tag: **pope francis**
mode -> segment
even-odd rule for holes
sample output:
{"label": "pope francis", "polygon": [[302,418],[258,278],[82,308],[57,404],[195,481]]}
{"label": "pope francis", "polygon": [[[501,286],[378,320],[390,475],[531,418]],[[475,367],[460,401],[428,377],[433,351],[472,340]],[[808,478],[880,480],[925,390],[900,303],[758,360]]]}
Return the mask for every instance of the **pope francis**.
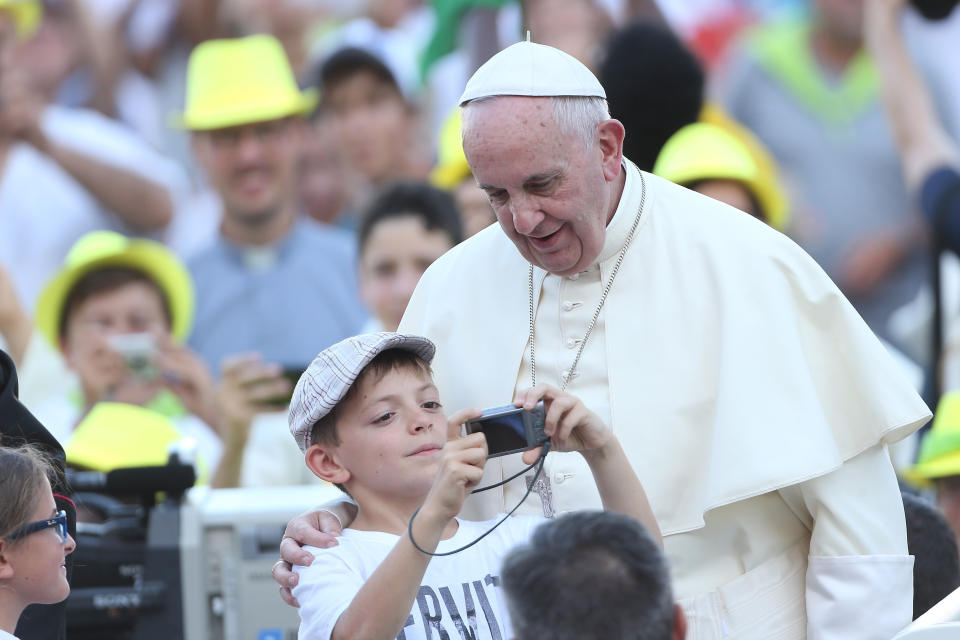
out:
{"label": "pope francis", "polygon": [[[928,421],[930,413],[861,319],[821,269],[789,239],[744,213],[641,171],[622,155],[623,126],[608,115],[603,87],[581,63],[554,48],[523,41],[495,55],[472,76],[461,99],[464,151],[478,184],[486,192],[499,222],[448,252],[425,272],[398,330],[427,336],[438,345],[433,368],[447,407],[487,407],[508,404],[518,390],[543,381],[575,393],[613,428],[645,486],[662,531],[676,596],[688,619],[688,639],[888,639],[912,620],[912,557],[908,555],[902,501],[886,448]],[[601,505],[588,468],[576,454],[552,453],[524,508],[547,516]],[[519,502],[531,478],[520,478],[498,491],[475,495],[465,516],[485,520]],[[522,469],[519,456],[490,459],[483,486]]]}

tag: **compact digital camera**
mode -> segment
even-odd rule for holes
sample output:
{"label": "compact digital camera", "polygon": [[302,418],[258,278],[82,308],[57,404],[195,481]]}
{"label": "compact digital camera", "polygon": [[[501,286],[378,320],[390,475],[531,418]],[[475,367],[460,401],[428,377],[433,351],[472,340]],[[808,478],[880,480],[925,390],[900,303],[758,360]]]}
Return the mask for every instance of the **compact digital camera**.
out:
{"label": "compact digital camera", "polygon": [[122,356],[127,368],[136,376],[143,379],[151,379],[159,376],[159,371],[154,361],[158,350],[154,336],[149,333],[131,333],[127,334],[115,334],[108,337],[107,341],[110,348]]}
{"label": "compact digital camera", "polygon": [[549,439],[544,431],[546,409],[542,400],[531,410],[526,410],[521,407],[510,405],[485,410],[480,417],[466,422],[465,427],[467,434],[483,432],[486,437],[488,448],[488,457],[495,457],[525,451],[541,445]]}

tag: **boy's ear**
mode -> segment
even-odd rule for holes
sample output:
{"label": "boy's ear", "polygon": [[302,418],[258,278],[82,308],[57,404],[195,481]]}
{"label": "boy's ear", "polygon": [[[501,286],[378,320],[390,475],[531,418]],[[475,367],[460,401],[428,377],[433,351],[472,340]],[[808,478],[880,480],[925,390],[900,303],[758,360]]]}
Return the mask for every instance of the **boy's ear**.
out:
{"label": "boy's ear", "polygon": [[13,578],[14,572],[13,567],[8,556],[9,544],[6,540],[0,538],[0,580]]}
{"label": "boy's ear", "polygon": [[336,484],[345,484],[351,477],[350,473],[340,462],[334,446],[315,444],[309,447],[305,453],[305,462],[308,468],[318,477],[328,482]]}

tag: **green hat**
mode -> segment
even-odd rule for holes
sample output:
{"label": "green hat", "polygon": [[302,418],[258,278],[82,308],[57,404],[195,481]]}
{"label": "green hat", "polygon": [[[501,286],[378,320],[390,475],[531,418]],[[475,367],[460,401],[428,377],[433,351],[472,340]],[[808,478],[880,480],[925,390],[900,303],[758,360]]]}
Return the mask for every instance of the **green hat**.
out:
{"label": "green hat", "polygon": [[179,340],[185,340],[192,325],[194,301],[193,283],[183,263],[163,245],[153,241],[141,239],[132,239],[112,231],[96,231],[87,234],[77,241],[66,257],[62,270],[50,280],[42,292],[37,303],[35,322],[40,331],[56,348],[59,344],[60,325],[64,302],[77,281],[89,272],[100,268],[114,266],[128,267],[142,272],[155,282],[165,292],[171,315],[171,334]]}
{"label": "green hat", "polygon": [[290,116],[309,114],[317,104],[318,94],[315,88],[300,92],[285,52],[278,40],[270,35],[260,34],[243,38],[208,40],[196,46],[189,59],[187,72],[186,105],[184,112],[175,118],[175,126],[191,130],[210,130],[278,119]]}
{"label": "green hat", "polygon": [[36,31],[40,23],[43,16],[43,8],[42,3],[36,0],[0,0],[0,11],[10,14],[14,22],[16,29],[16,35],[18,39],[23,40],[32,36]]}
{"label": "green hat", "polygon": [[938,404],[932,428],[922,438],[917,464],[903,474],[908,481],[921,486],[928,486],[934,479],[960,475],[960,391],[952,391],[944,394]]}

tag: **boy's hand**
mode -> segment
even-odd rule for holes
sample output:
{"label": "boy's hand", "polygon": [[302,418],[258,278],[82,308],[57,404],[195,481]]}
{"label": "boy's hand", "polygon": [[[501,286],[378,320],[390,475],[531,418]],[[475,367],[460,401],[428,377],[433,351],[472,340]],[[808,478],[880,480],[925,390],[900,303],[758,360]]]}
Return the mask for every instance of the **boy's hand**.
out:
{"label": "boy's hand", "polygon": [[439,468],[433,484],[420,512],[425,517],[435,519],[436,524],[444,524],[457,515],[470,492],[481,480],[488,452],[485,436],[479,433],[460,438],[461,425],[467,420],[479,416],[481,412],[475,409],[466,409],[454,413],[448,421],[448,440],[439,454],[441,458]]}
{"label": "boy's hand", "polygon": [[[550,437],[552,451],[579,451],[584,453],[604,448],[612,440],[612,433],[598,416],[587,408],[579,398],[546,384],[539,384],[535,387],[519,392],[514,404],[531,411],[540,400],[544,401],[546,409],[544,431]],[[541,447],[523,453],[522,457],[524,464],[532,464],[539,458]]]}

